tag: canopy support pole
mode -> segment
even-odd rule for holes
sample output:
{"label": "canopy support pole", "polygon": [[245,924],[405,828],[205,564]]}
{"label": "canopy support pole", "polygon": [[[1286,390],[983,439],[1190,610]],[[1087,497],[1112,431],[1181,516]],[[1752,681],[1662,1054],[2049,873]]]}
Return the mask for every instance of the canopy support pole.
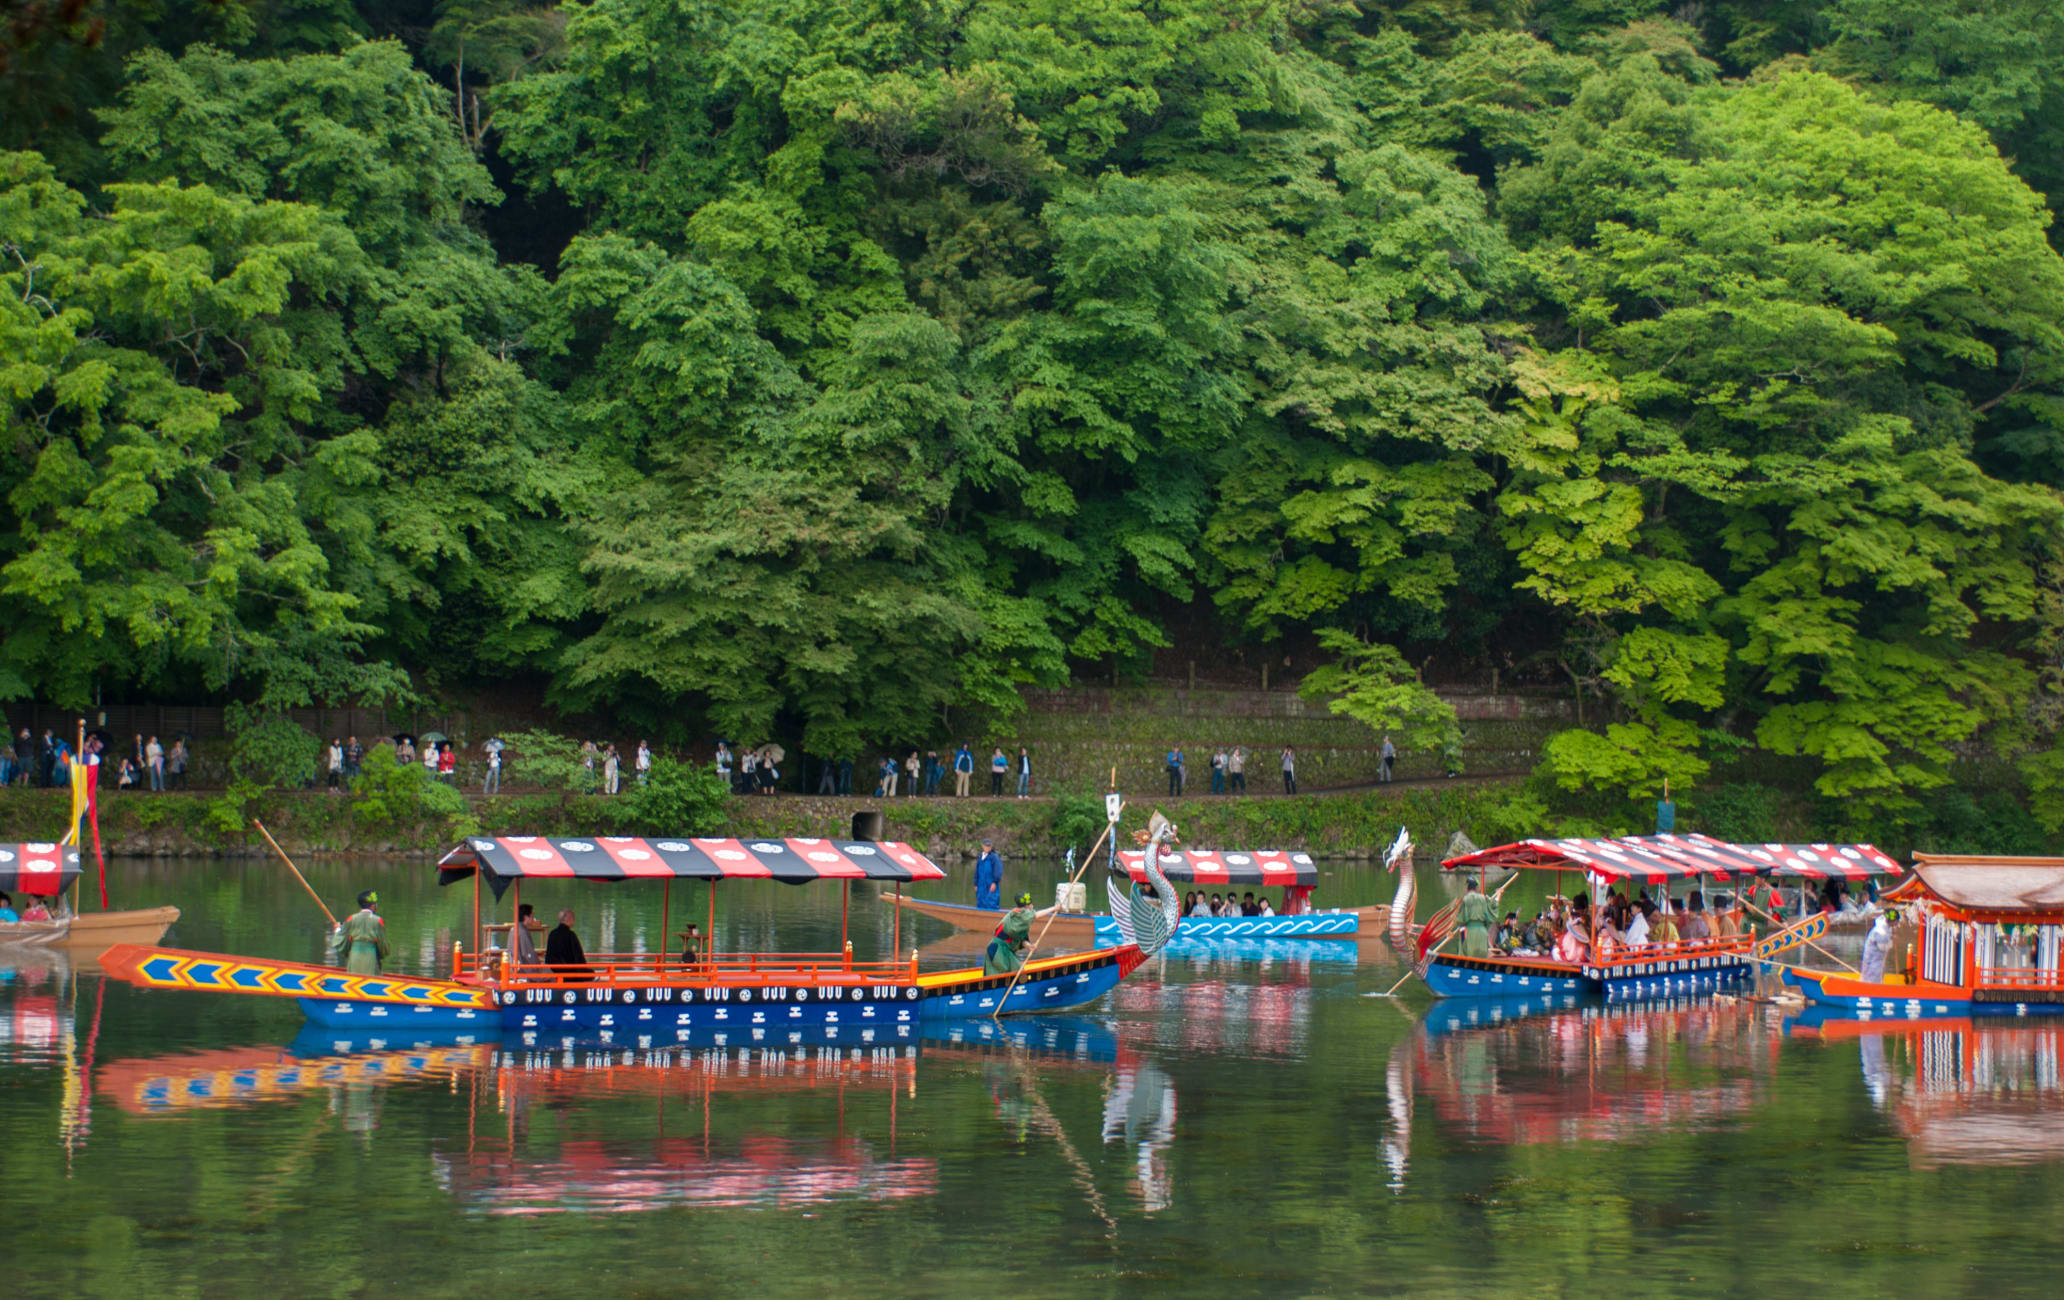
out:
{"label": "canopy support pole", "polygon": [[667,878],[663,886],[662,915],[661,922],[659,956],[659,968],[663,974],[667,964],[670,948],[669,918],[671,878]]}
{"label": "canopy support pole", "polygon": [[[518,931],[523,925],[521,903],[521,878],[517,877],[512,884],[512,923],[507,951],[504,958],[504,971],[517,969],[517,954],[519,949],[515,941]],[[476,880],[480,872],[476,867]]]}
{"label": "canopy support pole", "polygon": [[892,934],[891,957],[900,951],[900,918],[902,910],[901,899],[900,881],[896,881],[894,887],[896,902],[894,909],[892,921]]}
{"label": "canopy support pole", "polygon": [[703,949],[706,959],[713,959],[715,952],[714,938],[715,934],[714,919],[715,887],[716,880],[712,878],[709,882],[708,913],[708,928],[704,937]]}
{"label": "canopy support pole", "polygon": [[473,941],[472,950],[476,955],[476,964],[479,959],[478,954],[482,951],[481,936],[481,872],[477,867],[474,872],[473,927],[472,935]]}
{"label": "canopy support pole", "polygon": [[841,936],[841,950],[845,949],[849,942],[848,926],[850,902],[851,880],[842,881]]}

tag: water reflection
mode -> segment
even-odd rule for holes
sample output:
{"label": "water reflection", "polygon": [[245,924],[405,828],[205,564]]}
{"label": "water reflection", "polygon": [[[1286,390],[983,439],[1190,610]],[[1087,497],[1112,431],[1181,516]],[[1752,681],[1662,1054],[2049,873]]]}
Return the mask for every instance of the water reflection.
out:
{"label": "water reflection", "polygon": [[1407,1181],[1417,1100],[1430,1101],[1442,1132],[1470,1143],[1503,1146],[1627,1141],[1742,1120],[1770,1099],[1782,1030],[1760,1005],[1728,1001],[1690,1000],[1626,1006],[1547,994],[1511,999],[1450,999],[1437,1003],[1415,1032],[1393,1049],[1386,1071],[1386,1100],[1392,1125],[1381,1150],[1392,1190],[1402,1190]]}
{"label": "water reflection", "polygon": [[1808,1012],[1789,1026],[1796,1037],[1857,1044],[1865,1089],[1874,1107],[1889,1117],[1907,1145],[1912,1167],[1927,1170],[1951,1165],[2014,1166],[2064,1161],[2064,1073],[2064,1027],[2050,1022],[1990,1023],[1957,1018],[1915,1021],[1872,1021]]}

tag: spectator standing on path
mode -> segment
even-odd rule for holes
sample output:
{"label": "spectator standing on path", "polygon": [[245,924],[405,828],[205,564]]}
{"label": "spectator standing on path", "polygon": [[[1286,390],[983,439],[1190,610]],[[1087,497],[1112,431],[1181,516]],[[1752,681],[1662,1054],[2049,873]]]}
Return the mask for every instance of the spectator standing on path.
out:
{"label": "spectator standing on path", "polygon": [[35,756],[35,784],[41,788],[50,788],[54,783],[57,745],[50,729],[46,728],[39,740]]}
{"label": "spectator standing on path", "polygon": [[880,785],[877,792],[880,797],[894,798],[897,792],[898,772],[896,763],[892,756],[884,758],[881,770]]}
{"label": "spectator standing on path", "polygon": [[1183,755],[1179,745],[1172,745],[1165,756],[1165,764],[1168,781],[1168,797],[1173,798],[1180,794]]}
{"label": "spectator standing on path", "polygon": [[733,756],[726,740],[720,739],[715,749],[715,769],[720,779],[728,788],[733,787],[732,775],[733,771]]}
{"label": "spectator standing on path", "polygon": [[1296,795],[1296,761],[1293,747],[1286,746],[1282,752],[1281,766],[1285,794]]}
{"label": "spectator standing on path", "polygon": [[1393,768],[1397,753],[1390,736],[1386,734],[1382,737],[1381,752],[1380,783],[1389,783],[1393,778]]}
{"label": "spectator standing on path", "polygon": [[1210,793],[1214,795],[1224,794],[1227,756],[1222,746],[1214,750],[1211,760],[1211,776]]}
{"label": "spectator standing on path", "polygon": [[164,751],[156,736],[151,736],[147,744],[146,752],[151,789],[155,792],[163,792],[165,788]]}
{"label": "spectator standing on path", "polygon": [[1003,793],[1003,782],[1009,767],[1009,761],[1001,747],[996,747],[994,751],[990,763],[991,787],[990,792],[992,797],[1001,797]]}
{"label": "spectator standing on path", "polygon": [[14,780],[26,788],[32,783],[32,763],[34,752],[34,744],[30,731],[27,727],[23,727],[14,741],[14,757],[15,763]]}
{"label": "spectator standing on path", "polygon": [[[168,788],[187,789],[187,770],[189,762],[189,754],[183,739],[176,739],[167,757]],[[349,773],[349,750],[347,750],[347,773]]]}
{"label": "spectator standing on path", "polygon": [[839,759],[838,793],[842,796],[850,796],[852,792],[852,775],[854,762],[851,756]]}
{"label": "spectator standing on path", "polygon": [[446,742],[440,747],[438,762],[438,778],[443,784],[456,787],[456,752],[455,743]]}
{"label": "spectator standing on path", "polygon": [[[422,766],[433,781],[437,778],[440,768],[440,755],[441,747],[439,742],[431,741],[424,744],[422,751]],[[592,793],[593,747],[588,745],[588,768],[590,775],[590,789]]]}
{"label": "spectator standing on path", "polygon": [[[353,734],[348,737],[342,753],[343,763],[343,774],[347,788],[354,784],[361,773],[364,755],[364,748]],[[172,753],[168,758],[168,767],[183,776],[185,756],[182,742],[175,741]]]}
{"label": "spectator standing on path", "polygon": [[328,793],[338,794],[343,777],[344,763],[343,747],[333,737],[328,746],[326,764]]}
{"label": "spectator standing on path", "polygon": [[969,745],[965,740],[955,755],[954,764],[956,797],[967,797],[974,768],[974,762]]}
{"label": "spectator standing on path", "polygon": [[652,759],[648,742],[641,739],[635,757],[636,783],[642,786],[648,784]]}
{"label": "spectator standing on path", "polygon": [[975,904],[976,908],[997,909],[1000,903],[1001,861],[990,840],[983,840],[975,871]]}
{"label": "spectator standing on path", "polygon": [[1029,750],[1021,745],[1017,761],[1017,797],[1021,799],[1029,798],[1030,770]]}
{"label": "spectator standing on path", "polygon": [[1246,748],[1236,745],[1227,755],[1227,767],[1228,787],[1230,792],[1245,795],[1246,787],[1244,768],[1247,756]]}
{"label": "spectator standing on path", "polygon": [[925,795],[936,796],[943,773],[943,766],[936,749],[927,751],[925,762]]}
{"label": "spectator standing on path", "polygon": [[818,786],[818,794],[828,796],[834,796],[838,794],[837,760],[823,757],[820,761],[820,780]]}
{"label": "spectator standing on path", "polygon": [[488,749],[487,765],[483,788],[483,795],[498,795],[502,763],[502,750],[499,746]]}
{"label": "spectator standing on path", "polygon": [[920,792],[920,779],[921,763],[918,751],[912,749],[904,761],[904,772],[906,785],[905,797],[916,797]]}
{"label": "spectator standing on path", "polygon": [[605,747],[603,755],[604,793],[613,796],[619,792],[620,774],[620,758],[611,742]]}
{"label": "spectator standing on path", "polygon": [[760,760],[757,754],[750,749],[745,749],[741,754],[738,765],[738,781],[733,788],[736,793],[750,795],[757,792],[757,768]]}

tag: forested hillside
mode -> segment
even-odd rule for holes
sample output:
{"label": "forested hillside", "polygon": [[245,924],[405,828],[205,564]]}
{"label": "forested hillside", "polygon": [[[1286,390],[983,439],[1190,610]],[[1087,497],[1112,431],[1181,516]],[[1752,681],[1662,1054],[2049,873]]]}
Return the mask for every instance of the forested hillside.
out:
{"label": "forested hillside", "polygon": [[1565,786],[1638,793],[1698,779],[1745,746],[1810,761],[1820,796],[1888,814],[1916,806],[1971,746],[2016,765],[2037,815],[2064,827],[2064,274],[2052,212],[2064,199],[2064,11],[2049,0],[1718,0],[1672,7],[1632,0],[614,0],[549,7],[499,0],[5,1],[0,89],[0,697],[206,696],[271,708],[513,682],[666,736],[786,734],[817,754],[905,737],[946,708],[1008,715],[1022,686],[1137,672],[1201,608],[1227,645],[1324,640],[1360,664],[1547,671],[1579,693],[1588,726],[1551,744],[1545,774]]}

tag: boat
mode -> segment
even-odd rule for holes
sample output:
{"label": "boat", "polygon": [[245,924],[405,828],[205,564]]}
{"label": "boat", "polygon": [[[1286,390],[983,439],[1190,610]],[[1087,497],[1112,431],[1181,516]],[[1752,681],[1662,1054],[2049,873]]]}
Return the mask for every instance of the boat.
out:
{"label": "boat", "polygon": [[57,910],[49,920],[0,923],[0,946],[42,947],[77,952],[100,950],[116,944],[155,944],[181,915],[177,907],[167,906],[152,908],[87,912],[65,907],[63,895],[81,876],[81,860],[77,848],[53,843],[0,843],[0,891],[15,897],[30,896],[53,900]]}
{"label": "boat", "polygon": [[481,1028],[539,1043],[592,1038],[642,1045],[687,1040],[695,1030],[710,1029],[741,1043],[770,1041],[791,1031],[822,1030],[828,1041],[867,1044],[907,1041],[924,1021],[1079,1007],[1101,997],[1157,950],[1167,931],[1143,925],[1140,944],[1032,959],[1013,975],[990,974],[979,968],[924,972],[916,955],[856,961],[849,941],[831,953],[601,953],[577,968],[518,965],[501,949],[486,949],[481,884],[497,898],[513,888],[512,910],[526,882],[648,881],[663,884],[662,932],[675,880],[706,881],[713,939],[717,882],[727,879],[771,879],[793,884],[871,880],[895,885],[945,878],[939,867],[905,843],[856,840],[511,836],[468,838],[439,858],[440,880],[474,883],[473,945],[455,944],[449,975],[359,974],[307,963],[119,944],[100,958],[109,975],[143,987],[295,998],[309,1021],[332,1026],[380,1029]]}
{"label": "boat", "polygon": [[[958,929],[980,935],[983,943],[996,932],[1006,914],[1006,909],[992,909],[891,893],[881,895],[882,901],[894,907],[944,922]],[[1096,914],[1078,911],[1057,911],[1041,923],[1046,929],[1046,942],[1051,945],[1078,950],[1092,949],[1097,942]]]}
{"label": "boat", "polygon": [[[1180,917],[1172,946],[1207,941],[1310,939],[1353,941],[1381,931],[1390,911],[1383,905],[1343,909],[1312,909],[1308,899],[1317,882],[1317,870],[1308,853],[1265,851],[1210,852],[1179,849],[1166,852],[1159,862],[1168,879],[1178,886],[1226,889],[1282,888],[1282,907],[1276,916]],[[1048,942],[1076,948],[1111,947],[1124,942],[1117,918],[1110,912],[1058,911],[1052,915]],[[993,934],[1006,911],[907,896],[883,895],[883,901],[969,931]],[[1136,883],[1146,883],[1143,852],[1136,850],[1116,854],[1116,859]]]}
{"label": "boat", "polygon": [[2059,968],[2064,936],[2064,858],[1915,854],[1913,875],[1880,896],[1888,907],[1901,912],[1901,940],[1911,938],[1909,959],[1877,981],[1838,972],[1784,966],[1782,977],[1812,1003],[1882,1017],[1920,1018],[1950,1015],[2018,1017],[2064,1013],[2064,969]]}
{"label": "boat", "polygon": [[[1282,889],[1281,906],[1273,916],[1181,916],[1172,944],[1273,940],[1331,940],[1352,942],[1366,934],[1380,933],[1390,913],[1385,905],[1340,909],[1314,909],[1309,900],[1319,877],[1312,858],[1304,852],[1264,851],[1219,852],[1183,849],[1164,855],[1159,865],[1168,880],[1178,886],[1194,886],[1202,890]],[[1117,920],[1104,914],[1096,918],[1097,944],[1106,946],[1122,941]],[[1147,883],[1144,855],[1136,850],[1117,855],[1135,883]]]}
{"label": "boat", "polygon": [[[1536,993],[1591,993],[1611,1000],[1711,993],[1746,980],[1755,964],[1825,929],[1825,918],[1816,917],[1762,939],[1746,933],[1664,944],[1594,944],[1581,962],[1551,956],[1504,954],[1476,957],[1438,950],[1441,934],[1421,954],[1423,979],[1438,996],[1499,996]],[[1595,898],[1616,887],[1658,887],[1666,900],[1672,887],[1772,875],[1805,879],[1858,879],[1899,873],[1899,865],[1871,845],[1735,845],[1701,835],[1662,834],[1614,838],[1528,839],[1443,861],[1444,870],[1470,872],[1489,867],[1577,873]],[[1588,932],[1598,934],[1595,904],[1587,921]]]}

